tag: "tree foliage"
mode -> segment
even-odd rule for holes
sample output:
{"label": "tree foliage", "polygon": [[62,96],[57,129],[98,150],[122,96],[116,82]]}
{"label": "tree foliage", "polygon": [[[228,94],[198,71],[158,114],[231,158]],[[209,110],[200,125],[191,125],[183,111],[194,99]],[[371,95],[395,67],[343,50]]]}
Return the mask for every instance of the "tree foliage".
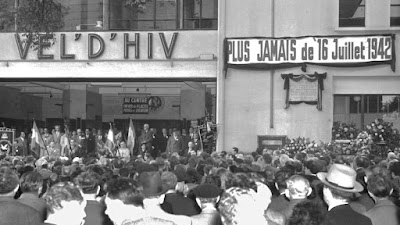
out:
{"label": "tree foliage", "polygon": [[64,16],[67,10],[61,3],[56,0],[21,0],[19,6],[16,11],[17,15],[17,33],[22,33],[26,41],[30,40],[34,49],[36,49],[38,45],[39,39],[39,35],[45,35],[49,41],[53,44],[55,43],[55,37],[54,32],[59,31],[64,25]]}

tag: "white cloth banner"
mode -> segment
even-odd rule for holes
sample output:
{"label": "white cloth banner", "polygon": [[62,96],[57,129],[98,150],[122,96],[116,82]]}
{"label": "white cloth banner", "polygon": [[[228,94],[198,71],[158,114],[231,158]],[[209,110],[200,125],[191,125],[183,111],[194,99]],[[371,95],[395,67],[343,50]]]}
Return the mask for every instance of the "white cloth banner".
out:
{"label": "white cloth banner", "polygon": [[292,63],[354,63],[377,62],[388,61],[392,60],[393,40],[391,36],[385,35],[377,36],[362,36],[340,37],[319,37],[269,38],[228,38],[226,45],[227,63],[236,65],[251,64],[269,64]]}

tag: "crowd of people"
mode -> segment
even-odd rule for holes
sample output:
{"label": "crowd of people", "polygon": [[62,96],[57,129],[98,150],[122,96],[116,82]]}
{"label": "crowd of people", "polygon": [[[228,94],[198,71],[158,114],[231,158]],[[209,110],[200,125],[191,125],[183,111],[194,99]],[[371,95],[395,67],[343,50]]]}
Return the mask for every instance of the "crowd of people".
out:
{"label": "crowd of people", "polygon": [[73,158],[78,157],[89,157],[96,156],[119,157],[129,161],[130,157],[135,156],[150,158],[154,159],[164,152],[171,154],[176,152],[180,155],[200,154],[202,150],[202,144],[199,132],[191,127],[187,130],[185,129],[179,130],[175,128],[163,128],[160,135],[155,128],[150,128],[149,124],[144,124],[143,128],[138,136],[134,135],[133,139],[134,143],[128,146],[128,136],[115,128],[106,132],[95,128],[83,130],[79,129],[71,131],[67,129],[63,132],[60,125],[56,125],[50,132],[48,128],[38,128],[40,137],[38,139],[40,143],[36,144],[32,144],[32,133],[28,135],[24,132],[20,132],[19,137],[15,139],[13,144],[3,151],[0,152],[0,155],[10,155],[19,156],[34,155],[37,159],[44,156]]}
{"label": "crowd of people", "polygon": [[[284,150],[259,149],[249,154],[245,154],[235,147],[231,151],[207,152],[195,147],[192,138],[183,145],[183,136],[191,137],[195,135],[190,128],[188,134],[174,130],[166,142],[164,150],[156,144],[154,133],[146,124],[137,141],[141,148],[135,152],[129,150],[124,153],[120,150],[126,148],[124,140],[120,141],[118,149],[105,151],[96,149],[97,142],[90,144],[84,142],[94,131],[85,130],[86,138],[76,142],[77,146],[83,150],[62,151],[58,154],[35,153],[19,155],[17,150],[12,154],[3,154],[0,163],[0,224],[56,224],[60,225],[97,224],[131,225],[142,224],[184,224],[237,225],[252,224],[259,225],[271,224],[288,225],[337,225],[341,224],[362,225],[389,225],[400,224],[399,206],[400,188],[400,156],[398,151],[389,152],[386,158],[369,154],[365,151],[359,151],[356,155],[344,156],[333,153],[316,153],[310,154],[305,151],[295,153]],[[53,136],[49,144],[60,145]],[[45,136],[50,134],[43,131]],[[56,135],[59,128],[55,128]]]}

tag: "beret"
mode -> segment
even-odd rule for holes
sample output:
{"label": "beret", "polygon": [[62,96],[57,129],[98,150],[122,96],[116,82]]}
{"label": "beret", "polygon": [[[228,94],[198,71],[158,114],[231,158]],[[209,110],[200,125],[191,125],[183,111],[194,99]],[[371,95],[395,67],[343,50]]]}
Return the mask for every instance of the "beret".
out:
{"label": "beret", "polygon": [[194,195],[197,197],[202,198],[214,198],[219,197],[222,192],[222,191],[218,186],[211,184],[202,184],[197,186],[192,190]]}

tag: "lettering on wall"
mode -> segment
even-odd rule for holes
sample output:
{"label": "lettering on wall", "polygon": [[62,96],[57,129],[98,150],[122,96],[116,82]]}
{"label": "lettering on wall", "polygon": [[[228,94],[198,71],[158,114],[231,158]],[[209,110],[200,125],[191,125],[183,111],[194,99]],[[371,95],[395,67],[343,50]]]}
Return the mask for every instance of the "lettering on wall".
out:
{"label": "lettering on wall", "polygon": [[[161,45],[166,59],[172,58],[179,32],[174,32],[169,41],[164,33],[160,33],[157,35],[159,40],[155,40],[152,33],[142,34],[144,33],[134,33],[132,36],[131,33],[123,33],[123,39],[121,44],[116,41],[116,36],[120,33],[111,33],[109,39],[96,33],[87,33],[87,59],[98,59],[108,50],[107,46],[113,47],[118,46],[116,47],[124,46],[121,50],[124,59],[130,59],[134,55],[134,59],[140,59],[140,49],[144,47],[140,45],[141,36],[146,34],[148,43],[147,46],[147,59],[153,59],[153,52],[155,41],[159,41],[160,46]],[[76,60],[76,55],[80,52],[74,52],[77,48],[74,47],[74,42],[80,42],[84,40],[81,33],[75,34],[75,38],[67,38],[66,34],[61,33],[59,38],[60,42],[59,46],[60,48],[60,53],[58,57],[53,54],[45,54],[44,51],[47,50],[51,51],[51,49],[55,47],[50,43],[45,35],[39,37],[37,49],[37,59],[42,60],[52,60],[56,59],[69,60]],[[15,34],[14,36],[20,59],[25,60],[29,54],[29,50],[32,45],[32,40],[21,40],[20,34]],[[130,54],[131,50],[135,54]]]}

